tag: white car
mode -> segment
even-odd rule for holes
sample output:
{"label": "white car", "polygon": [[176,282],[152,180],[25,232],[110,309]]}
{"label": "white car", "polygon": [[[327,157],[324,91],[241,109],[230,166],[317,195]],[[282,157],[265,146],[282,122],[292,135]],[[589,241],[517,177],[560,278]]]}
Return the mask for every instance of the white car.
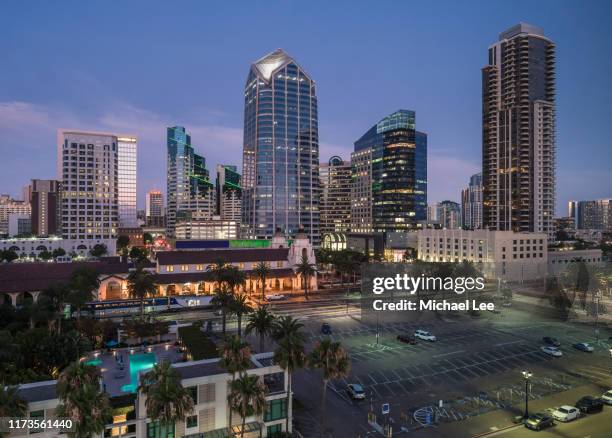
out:
{"label": "white car", "polygon": [[271,301],[277,301],[286,299],[286,296],[282,294],[271,294],[266,296],[266,300]]}
{"label": "white car", "polygon": [[577,419],[580,415],[580,410],[575,407],[565,405],[555,409],[552,413],[553,418],[558,421],[567,422]]}
{"label": "white car", "polygon": [[562,356],[562,352],[557,348],[553,346],[542,346],[540,350],[546,354],[556,357],[558,357]]}
{"label": "white car", "polygon": [[359,384],[348,384],[347,386],[347,390],[351,398],[356,399],[365,399],[366,396],[363,387]]}
{"label": "white car", "polygon": [[612,405],[612,390],[609,390],[605,392],[601,397],[602,402],[603,402],[609,405]]}
{"label": "white car", "polygon": [[414,334],[414,336],[420,339],[428,341],[434,342],[437,340],[436,336],[425,330],[416,330]]}

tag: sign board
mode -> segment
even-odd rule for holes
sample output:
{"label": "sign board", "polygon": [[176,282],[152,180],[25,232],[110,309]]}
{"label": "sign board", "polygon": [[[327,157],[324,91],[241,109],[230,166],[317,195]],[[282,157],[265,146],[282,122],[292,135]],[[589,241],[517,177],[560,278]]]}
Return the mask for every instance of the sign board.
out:
{"label": "sign board", "polygon": [[386,403],[382,404],[382,414],[384,415],[389,414],[390,410],[390,406],[389,403]]}

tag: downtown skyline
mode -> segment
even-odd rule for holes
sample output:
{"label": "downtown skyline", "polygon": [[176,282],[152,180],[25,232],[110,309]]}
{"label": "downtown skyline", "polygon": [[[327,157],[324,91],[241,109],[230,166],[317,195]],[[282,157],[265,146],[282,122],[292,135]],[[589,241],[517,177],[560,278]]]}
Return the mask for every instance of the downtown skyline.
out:
{"label": "downtown skyline", "polygon": [[[9,59],[16,66],[13,73],[1,72],[0,81],[9,87],[0,87],[0,145],[9,164],[0,179],[1,191],[17,195],[30,178],[54,178],[53,162],[55,130],[61,127],[89,130],[132,132],[139,137],[138,206],[143,209],[146,190],[165,187],[165,128],[177,124],[191,132],[195,149],[205,156],[211,173],[217,163],[237,165],[241,169],[244,71],[254,60],[280,46],[299,61],[316,81],[319,101],[320,161],[325,162],[334,154],[348,161],[353,143],[372,122],[402,107],[416,110],[420,129],[428,134],[429,203],[448,199],[460,201],[460,192],[470,176],[480,170],[481,142],[480,71],[486,60],[486,50],[501,30],[521,20],[543,27],[559,47],[557,129],[558,168],[557,216],[569,199],[591,199],[608,197],[610,156],[606,149],[606,108],[609,91],[603,82],[605,67],[594,63],[597,50],[609,37],[598,24],[605,22],[607,6],[571,10],[574,15],[590,20],[588,28],[567,22],[570,4],[555,2],[556,7],[545,16],[546,3],[509,12],[502,9],[489,13],[489,18],[460,23],[462,15],[445,14],[439,23],[449,26],[461,42],[442,41],[425,24],[436,24],[436,17],[428,10],[420,24],[412,29],[391,29],[388,36],[373,35],[369,43],[359,42],[366,56],[358,57],[347,37],[362,38],[357,32],[365,17],[351,12],[340,26],[348,30],[327,46],[321,41],[310,42],[299,32],[281,37],[263,32],[256,42],[236,40],[235,36],[228,37],[222,54],[219,40],[200,37],[202,56],[188,59],[188,66],[200,66],[198,77],[187,76],[165,66],[163,57],[154,60],[151,53],[131,53],[143,42],[134,40],[131,31],[124,30],[109,43],[91,39],[91,54],[79,52],[78,43],[67,41],[68,34],[59,32],[52,38],[85,57],[77,68],[67,70],[66,79],[58,76],[59,62],[38,54],[51,43],[37,39],[37,32],[30,32],[28,48],[21,53],[10,52]],[[396,69],[375,69],[391,48],[372,51],[377,43],[393,46],[393,35],[416,39],[414,59],[423,59],[418,71],[400,61]],[[161,72],[139,73],[132,64],[124,64],[109,74],[92,55],[109,56],[104,46],[115,44],[120,37],[127,38],[127,49],[116,49],[120,62],[130,53],[146,65],[162,67]],[[193,42],[184,31],[173,37],[164,34],[165,45],[174,44],[178,53],[193,49]],[[25,72],[19,59],[27,52],[38,60],[39,73]],[[9,36],[2,44],[12,46],[25,34],[8,23],[4,30]],[[28,163],[28,177],[23,178],[23,151],[38,158]],[[274,14],[289,21],[296,12],[289,8]],[[39,79],[47,71],[55,81],[52,88]],[[376,12],[371,19],[373,29],[384,25]],[[33,24],[41,25],[38,14],[31,12]],[[241,24],[242,17],[232,19],[232,27]],[[580,143],[582,153],[576,154],[573,145]],[[439,56],[431,57],[434,43]],[[145,26],[136,19],[135,28]],[[148,30],[152,43],[157,38]],[[330,8],[332,17],[340,11]]]}

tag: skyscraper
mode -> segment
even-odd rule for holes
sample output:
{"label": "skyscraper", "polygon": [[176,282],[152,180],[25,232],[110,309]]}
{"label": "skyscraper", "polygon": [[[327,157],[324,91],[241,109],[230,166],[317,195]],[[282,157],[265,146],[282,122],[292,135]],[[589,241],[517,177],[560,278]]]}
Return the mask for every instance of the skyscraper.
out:
{"label": "skyscraper", "polygon": [[[365,157],[370,167],[363,167],[363,163],[353,162],[353,182],[361,184],[367,182],[368,177],[363,173],[369,173],[371,181],[371,193],[367,202],[371,203],[371,209],[363,207],[353,209],[358,216],[351,220],[363,224],[372,223],[371,230],[377,232],[407,231],[415,227],[417,221],[425,220],[427,216],[427,134],[415,130],[415,111],[399,110],[385,117],[366,132],[354,145],[355,151],[352,155],[352,161]],[[362,195],[366,194],[367,190],[360,190]],[[371,213],[371,218],[363,216]],[[368,155],[372,155],[368,161]]]}
{"label": "skyscraper", "polygon": [[459,204],[455,202],[448,200],[438,202],[437,207],[437,220],[440,224],[442,228],[449,229],[458,229],[462,227],[461,220],[461,208]]}
{"label": "skyscraper", "polygon": [[478,173],[470,177],[470,181],[468,187],[462,190],[461,220],[463,228],[472,229],[481,229],[483,224],[482,219],[482,210],[483,206],[482,197],[482,174]]}
{"label": "skyscraper", "polygon": [[177,126],[167,128],[167,206],[166,225],[168,237],[174,237],[176,223],[181,220],[203,220],[210,219],[214,213],[214,190],[209,175],[204,157],[195,153],[191,143],[191,137],[186,131],[184,127]]}
{"label": "skyscraper", "polygon": [[146,195],[145,204],[145,223],[149,226],[164,226],[164,219],[165,213],[163,196],[160,190],[149,190]]}
{"label": "skyscraper", "polygon": [[57,180],[49,180],[33,179],[30,185],[31,189],[30,191],[31,219],[32,233],[37,236],[43,236],[56,235],[59,231],[59,219],[60,185]]}
{"label": "skyscraper", "polygon": [[118,198],[119,190],[118,181],[119,177],[118,164],[118,138],[115,134],[61,129],[58,132],[58,178],[62,185],[61,208],[61,230],[63,238],[76,239],[105,239],[116,238],[119,219]]}
{"label": "skyscraper", "polygon": [[483,184],[484,226],[494,230],[510,230],[524,232],[545,232],[551,235],[554,231],[552,223],[555,207],[555,45],[539,28],[521,23],[500,34],[498,41],[488,48],[488,65],[482,69],[483,117]]}
{"label": "skyscraper", "polygon": [[117,137],[118,157],[118,194],[119,226],[122,228],[133,228],[138,226],[137,219],[137,138],[133,136],[127,136],[121,135]]}
{"label": "skyscraper", "polygon": [[283,50],[278,49],[252,64],[245,85],[244,137],[243,154],[243,223],[247,226],[250,237],[272,238],[277,227],[289,235],[295,235],[301,227],[315,245],[320,241],[319,219],[318,167],[319,161],[317,99],[314,80]]}
{"label": "skyscraper", "polygon": [[[608,232],[612,232],[612,199],[601,199],[599,200],[570,201],[570,214],[575,213],[569,217],[575,218],[576,229],[586,229],[603,231]],[[575,207],[571,208],[573,202]]]}
{"label": "skyscraper", "polygon": [[350,162],[344,161],[338,156],[332,156],[327,163],[321,163],[319,172],[321,189],[320,204],[320,229],[322,234],[337,232],[348,232],[350,228],[351,190],[351,166]]}
{"label": "skyscraper", "polygon": [[31,207],[28,201],[12,199],[9,194],[2,194],[0,197],[0,235],[8,234],[9,230],[9,218],[11,215],[28,216],[31,214]]}
{"label": "skyscraper", "polygon": [[216,168],[216,201],[217,203],[216,214],[220,216],[222,220],[233,221],[240,223],[242,219],[242,197],[241,176],[238,172],[236,166],[230,165],[223,165],[219,164]]}

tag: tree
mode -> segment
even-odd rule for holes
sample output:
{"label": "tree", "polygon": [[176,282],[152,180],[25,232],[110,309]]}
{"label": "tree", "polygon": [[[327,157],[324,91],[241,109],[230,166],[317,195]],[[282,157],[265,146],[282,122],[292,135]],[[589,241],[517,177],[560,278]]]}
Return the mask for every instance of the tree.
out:
{"label": "tree", "polygon": [[[232,376],[232,387],[237,373],[241,373],[247,370],[251,364],[251,350],[249,344],[243,341],[238,336],[231,336],[225,340],[221,348],[219,366],[227,370]],[[228,427],[228,432],[231,437],[232,413],[232,409],[230,409]]]}
{"label": "tree", "polygon": [[307,256],[303,254],[299,263],[294,266],[296,273],[301,276],[302,282],[302,286],[304,290],[305,299],[308,300],[308,285],[310,278],[316,274],[317,270],[316,265],[310,263]]}
{"label": "tree", "polygon": [[148,260],[147,256],[147,252],[145,249],[138,247],[132,247],[129,253],[129,258],[138,263],[147,262]]}
{"label": "tree", "polygon": [[53,257],[52,253],[47,250],[44,250],[39,253],[38,258],[39,258],[44,261],[48,261],[49,260]]}
{"label": "tree", "polygon": [[260,353],[264,351],[264,344],[265,336],[271,334],[274,327],[275,317],[270,311],[267,305],[260,305],[255,311],[249,314],[245,332],[247,335],[254,331],[259,337],[259,351]]}
{"label": "tree", "polygon": [[180,377],[177,371],[171,366],[170,362],[163,361],[157,364],[142,377],[139,389],[146,397],[145,403],[147,416],[161,425],[167,427],[172,427],[176,422],[184,419],[188,414],[192,412],[194,407],[193,400],[189,393],[182,385]]}
{"label": "tree", "polygon": [[309,363],[312,368],[321,369],[323,373],[322,378],[323,378],[322,395],[320,415],[320,432],[322,437],[324,435],[325,427],[326,394],[328,382],[333,379],[338,379],[345,378],[349,373],[350,363],[347,351],[343,348],[339,342],[332,342],[329,338],[317,343],[309,358]]}
{"label": "tree", "polygon": [[57,416],[71,418],[75,427],[74,432],[68,434],[73,437],[86,438],[96,436],[104,431],[104,427],[111,419],[111,409],[108,395],[99,389],[100,372],[96,367],[77,361],[65,369],[58,378],[56,390],[61,403],[57,409]]}
{"label": "tree", "polygon": [[144,233],[143,234],[143,241],[145,245],[149,245],[153,244],[153,237],[151,233],[146,232]]}
{"label": "tree", "polygon": [[135,270],[128,275],[128,292],[131,298],[140,300],[140,317],[141,321],[144,320],[144,302],[147,297],[155,295],[157,291],[157,286],[155,282],[153,274],[145,270],[142,264],[139,264]]}
{"label": "tree", "polygon": [[207,267],[207,271],[211,276],[217,288],[220,288],[225,279],[225,274],[227,266],[225,261],[221,259],[217,259],[213,264]]}
{"label": "tree", "polygon": [[97,244],[93,246],[93,247],[90,251],[90,256],[98,258],[102,257],[108,253],[106,245],[102,244]]}
{"label": "tree", "polygon": [[231,311],[234,300],[234,295],[229,291],[225,285],[221,285],[221,287],[215,290],[215,294],[211,301],[212,306],[216,309],[221,311],[222,319],[222,333],[225,337],[226,329],[227,316]]}
{"label": "tree", "polygon": [[61,334],[61,324],[64,317],[64,310],[66,305],[69,301],[69,299],[71,292],[70,288],[68,285],[61,283],[57,283],[52,285],[47,289],[43,293],[51,298],[55,305],[57,309],[57,332]]}
{"label": "tree", "polygon": [[66,251],[62,248],[56,248],[56,249],[52,251],[52,256],[55,260],[56,259],[59,257],[64,256],[66,255]]}
{"label": "tree", "polygon": [[557,277],[552,277],[547,279],[546,284],[546,292],[549,298],[550,304],[554,306],[558,311],[560,319],[567,320],[571,308],[574,300],[574,296],[569,297],[566,290],[560,287]]}
{"label": "tree", "polygon": [[93,291],[99,287],[100,281],[99,283],[98,273],[93,269],[87,266],[82,266],[73,271],[69,283],[70,293],[68,299],[71,305],[73,305],[77,310],[77,319],[80,319],[81,309],[83,305],[92,300],[93,296]]}
{"label": "tree", "polygon": [[130,239],[129,236],[125,235],[121,235],[117,237],[117,239],[116,244],[118,252],[123,256],[127,255],[128,248],[130,243]]}
{"label": "tree", "polygon": [[586,264],[582,259],[578,263],[578,269],[576,281],[576,290],[579,294],[582,309],[585,310],[586,306],[587,298],[587,293],[589,289],[590,278],[588,270]]}
{"label": "tree", "polygon": [[27,312],[29,313],[30,328],[34,328],[38,323],[44,323],[50,331],[56,316],[56,308],[51,298],[43,294],[41,294],[36,302],[32,302],[26,305]]}
{"label": "tree", "polygon": [[19,258],[19,256],[15,251],[11,249],[6,249],[8,250],[4,250],[0,251],[0,262],[5,261],[9,263]]}
{"label": "tree", "polygon": [[242,338],[242,320],[244,315],[250,314],[254,310],[248,302],[248,298],[245,294],[241,294],[236,296],[232,302],[231,307],[232,313],[236,315],[238,320],[238,336]]}
{"label": "tree", "polygon": [[288,338],[304,342],[305,339],[301,329],[305,326],[298,320],[289,315],[285,315],[275,319],[272,336],[275,341],[280,342]]}
{"label": "tree", "polygon": [[[0,387],[0,417],[27,417],[28,406],[27,402],[18,395],[18,386],[4,386],[3,383]],[[8,436],[5,434],[0,432],[0,437]]]}
{"label": "tree", "polygon": [[263,262],[258,262],[253,271],[254,274],[261,284],[261,298],[262,302],[265,301],[265,296],[266,280],[271,273],[271,271],[267,263]]}
{"label": "tree", "polygon": [[237,267],[232,265],[226,265],[225,269],[223,273],[222,278],[223,283],[227,285],[228,289],[234,294],[239,286],[244,286],[246,279],[246,274]]}
{"label": "tree", "polygon": [[228,399],[229,405],[231,410],[239,414],[242,420],[240,437],[244,437],[246,418],[254,415],[258,416],[264,413],[266,405],[266,390],[261,380],[261,377],[256,375],[249,375],[245,373],[231,383],[230,388],[230,392]]}
{"label": "tree", "polygon": [[[287,371],[288,377],[287,399],[286,406],[289,407],[292,395],[292,375],[294,371],[304,366],[306,362],[306,356],[304,346],[304,337],[300,330],[303,325],[289,316],[282,318],[277,335],[279,340],[277,348],[274,355],[274,361],[283,369]],[[286,420],[286,426],[285,430],[289,431],[289,419],[287,415]]]}

